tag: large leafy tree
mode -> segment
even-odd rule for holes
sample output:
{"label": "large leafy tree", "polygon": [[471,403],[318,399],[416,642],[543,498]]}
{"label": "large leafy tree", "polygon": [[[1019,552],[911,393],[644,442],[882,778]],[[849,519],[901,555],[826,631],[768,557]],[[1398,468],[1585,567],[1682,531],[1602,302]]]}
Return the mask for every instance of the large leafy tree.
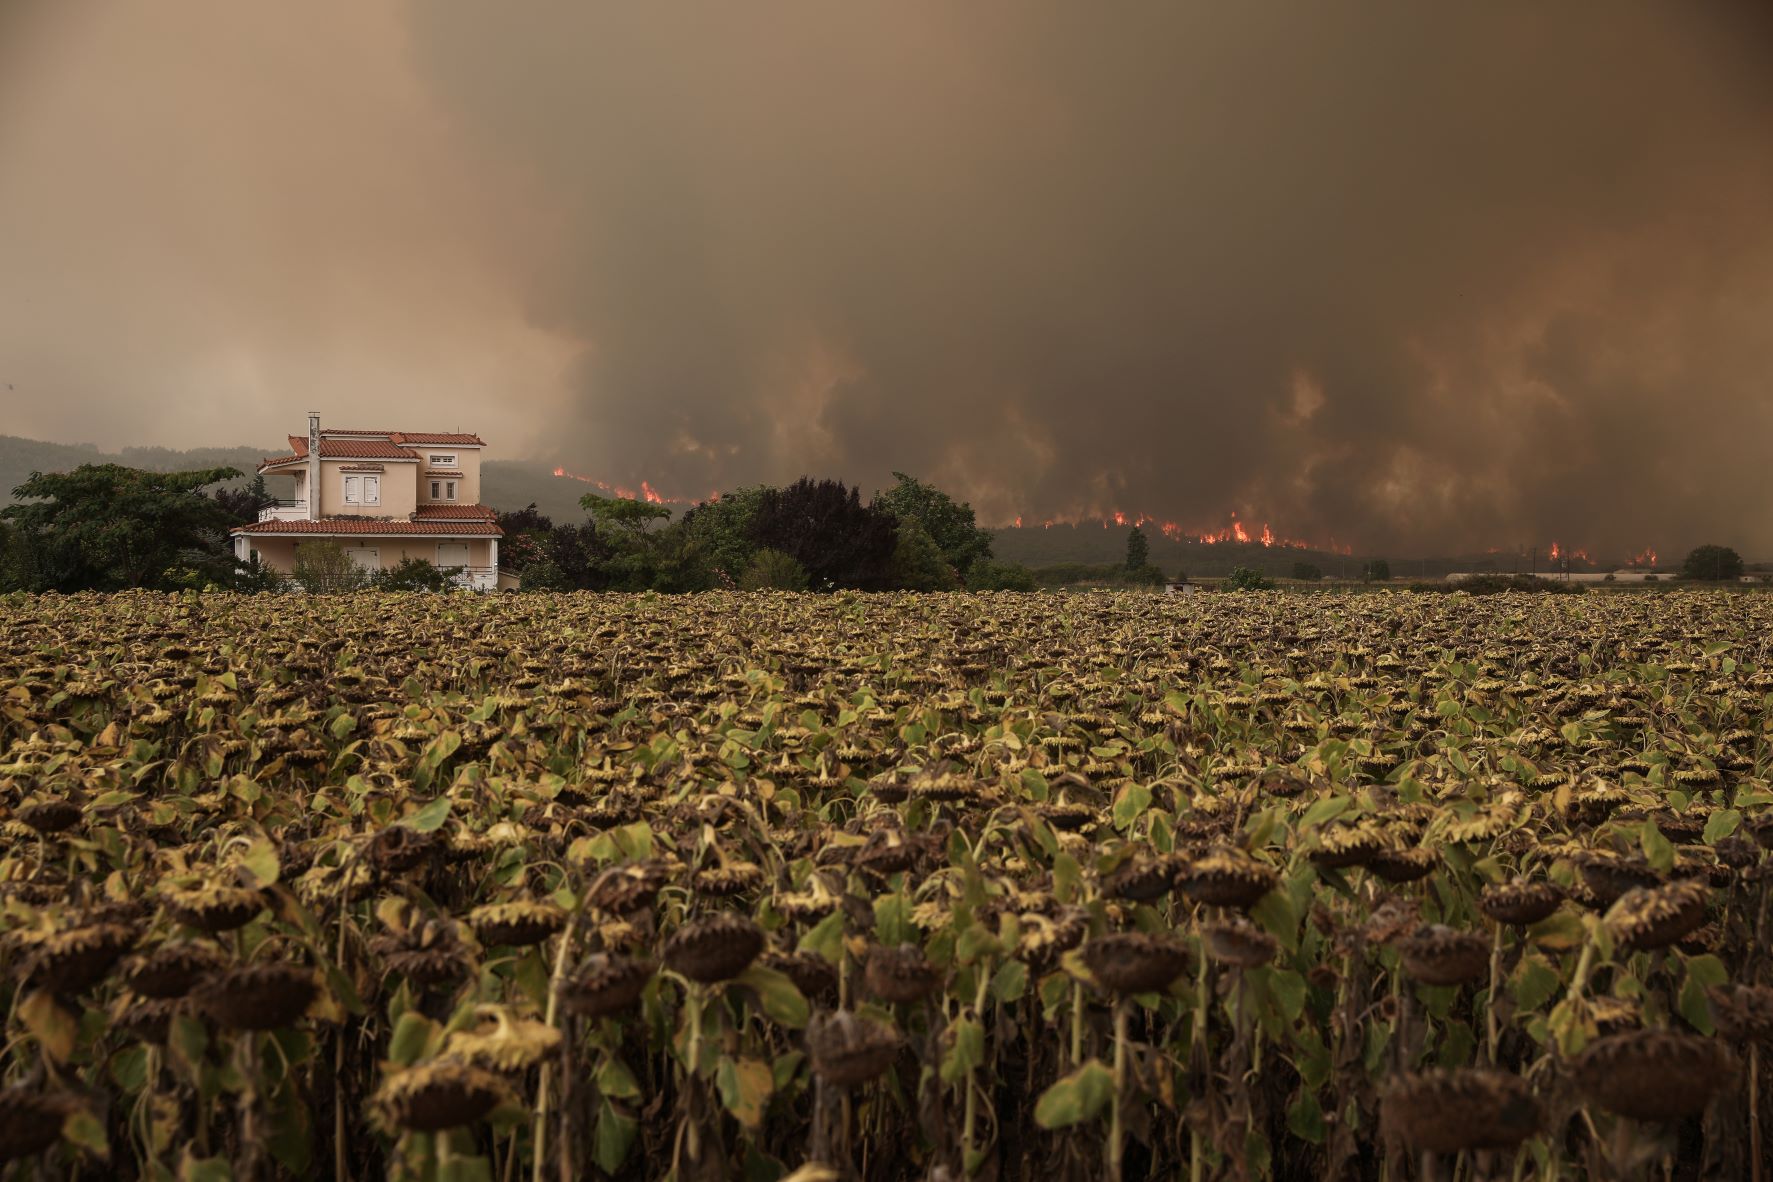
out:
{"label": "large leafy tree", "polygon": [[228,527],[236,522],[230,509],[204,493],[204,488],[242,475],[236,468],[216,468],[179,472],[152,472],[113,464],[85,465],[62,473],[35,473],[12,491],[19,501],[0,512],[13,525],[29,557],[30,590],[116,590],[134,587],[169,588],[183,584],[193,566],[232,568],[226,553]]}
{"label": "large leafy tree", "polygon": [[1734,549],[1720,545],[1710,544],[1700,546],[1690,551],[1683,562],[1680,573],[1683,579],[1703,581],[1738,581],[1744,572],[1744,561]]}
{"label": "large leafy tree", "polygon": [[811,588],[883,589],[893,587],[893,556],[898,542],[898,518],[879,504],[863,505],[858,491],[834,480],[815,481],[805,477],[784,488],[766,489],[758,499],[749,534],[756,545],[778,550],[796,559],[807,572]]}
{"label": "large leafy tree", "polygon": [[890,489],[876,495],[873,505],[891,513],[902,521],[915,521],[940,549],[947,563],[963,576],[974,561],[991,558],[991,535],[977,526],[974,511],[969,504],[957,501],[939,489],[904,473],[894,472],[897,483]]}
{"label": "large leafy tree", "polygon": [[751,486],[727,493],[689,509],[662,539],[677,585],[673,589],[691,590],[733,586],[751,566],[758,547],[750,535],[757,509],[766,491],[765,486]]}

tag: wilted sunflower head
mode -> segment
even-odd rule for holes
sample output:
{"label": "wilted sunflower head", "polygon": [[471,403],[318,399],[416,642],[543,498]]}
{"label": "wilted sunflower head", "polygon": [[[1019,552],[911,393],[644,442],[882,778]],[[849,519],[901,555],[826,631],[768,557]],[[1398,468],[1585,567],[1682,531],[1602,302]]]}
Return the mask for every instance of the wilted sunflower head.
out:
{"label": "wilted sunflower head", "polygon": [[510,1089],[499,1075],[468,1062],[449,1058],[442,1058],[404,1068],[386,1077],[370,1102],[372,1114],[385,1131],[439,1132],[473,1123],[502,1103],[513,1099]]}
{"label": "wilted sunflower head", "polygon": [[101,981],[120,957],[134,943],[135,934],[129,927],[115,923],[94,923],[68,928],[26,929],[15,934],[19,972],[27,983],[62,994],[78,993]]}
{"label": "wilted sunflower head", "polygon": [[1544,1120],[1543,1108],[1524,1079],[1511,1073],[1481,1067],[1406,1073],[1394,1078],[1385,1090],[1379,1118],[1386,1135],[1419,1152],[1451,1154],[1472,1150],[1511,1150],[1540,1130]]}
{"label": "wilted sunflower head", "polygon": [[469,914],[467,921],[482,945],[522,947],[539,943],[561,930],[567,922],[567,913],[553,902],[528,899],[519,899],[500,903],[487,904],[474,908]]}
{"label": "wilted sunflower head", "polygon": [[454,1031],[446,1039],[443,1050],[444,1056],[505,1074],[519,1073],[539,1063],[559,1046],[561,1038],[560,1030],[534,1019],[515,1015],[505,1006],[485,1006],[480,1021],[474,1028]]}
{"label": "wilted sunflower head", "polygon": [[892,1027],[846,1010],[820,1012],[813,1017],[807,1028],[806,1040],[814,1071],[822,1081],[832,1086],[846,1088],[868,1082],[886,1071],[898,1055],[903,1039]]}
{"label": "wilted sunflower head", "polygon": [[722,914],[687,922],[671,936],[664,947],[664,958],[668,967],[694,981],[710,985],[741,974],[762,951],[765,939],[762,929],[748,918],[734,914]]}
{"label": "wilted sunflower head", "polygon": [[1572,1074],[1587,1101],[1622,1116],[1645,1121],[1671,1121],[1698,1114],[1735,1073],[1736,1060],[1727,1047],[1715,1040],[1666,1030],[1633,1030],[1604,1036],[1589,1044],[1572,1063]]}
{"label": "wilted sunflower head", "polygon": [[81,1106],[73,1096],[65,1093],[42,1091],[29,1084],[20,1084],[0,1089],[0,1164],[32,1156],[55,1144],[60,1138],[63,1125],[67,1118],[80,1110]]}
{"label": "wilted sunflower head", "polygon": [[1143,932],[1114,932],[1084,943],[1081,955],[1092,976],[1107,990],[1118,995],[1163,991],[1188,967],[1189,959],[1186,949],[1175,940]]}
{"label": "wilted sunflower head", "polygon": [[182,997],[204,979],[223,969],[228,963],[226,955],[215,945],[200,941],[174,940],[128,958],[123,967],[124,984],[145,998],[162,999]]}
{"label": "wilted sunflower head", "polygon": [[1704,924],[1709,890],[1704,883],[1690,879],[1682,879],[1662,886],[1633,888],[1620,896],[1605,915],[1605,924],[1616,943],[1626,950],[1635,951],[1666,947]]}
{"label": "wilted sunflower head", "polygon": [[189,888],[168,887],[163,890],[163,902],[168,912],[185,925],[210,934],[228,931],[244,926],[264,909],[264,899],[259,890],[211,881]]}

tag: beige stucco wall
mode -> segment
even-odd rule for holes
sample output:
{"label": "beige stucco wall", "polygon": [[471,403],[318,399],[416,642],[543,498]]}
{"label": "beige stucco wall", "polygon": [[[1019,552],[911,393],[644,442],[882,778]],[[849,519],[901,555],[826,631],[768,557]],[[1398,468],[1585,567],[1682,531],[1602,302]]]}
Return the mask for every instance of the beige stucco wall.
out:
{"label": "beige stucco wall", "polygon": [[[375,461],[384,464],[381,472],[346,472],[346,468],[372,462],[357,460],[322,460],[320,481],[322,493],[318,516],[360,516],[408,519],[418,505],[414,472],[417,466],[409,462]],[[346,504],[344,497],[344,478],[348,475],[377,475],[381,476],[379,504]]]}
{"label": "beige stucco wall", "polygon": [[472,567],[488,567],[492,565],[492,538],[445,539],[422,537],[303,539],[288,537],[249,537],[249,551],[256,548],[262,561],[273,568],[286,573],[293,570],[299,543],[306,544],[327,540],[337,541],[346,551],[368,548],[378,551],[379,566],[383,569],[391,568],[407,557],[418,558],[438,565],[438,544],[466,544],[468,548],[468,565]]}
{"label": "beige stucco wall", "polygon": [[[408,444],[419,456],[417,494],[419,504],[480,504],[481,482],[480,477],[481,451],[476,448],[462,448],[446,445],[425,446]],[[450,471],[461,471],[462,477],[429,476],[428,472],[444,470],[429,462],[432,455],[455,456],[458,464]],[[442,494],[445,490],[440,487],[438,497],[434,499],[429,496],[429,485],[434,479],[441,483],[453,479],[457,482],[457,497],[452,501]]]}

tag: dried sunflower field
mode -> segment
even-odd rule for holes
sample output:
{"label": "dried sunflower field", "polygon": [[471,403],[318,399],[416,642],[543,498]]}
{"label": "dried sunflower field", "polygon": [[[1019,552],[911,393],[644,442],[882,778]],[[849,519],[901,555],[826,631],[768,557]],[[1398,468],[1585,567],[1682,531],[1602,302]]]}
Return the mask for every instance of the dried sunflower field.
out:
{"label": "dried sunflower field", "polygon": [[1759,1178],[1765,1147],[1761,1059],[1773,1025],[1765,847],[1773,845],[1773,598],[1695,592],[1644,596],[880,595],[182,597],[146,594],[0,600],[0,980],[6,1011],[0,1169],[30,1177],[534,1179],[1212,1179]]}

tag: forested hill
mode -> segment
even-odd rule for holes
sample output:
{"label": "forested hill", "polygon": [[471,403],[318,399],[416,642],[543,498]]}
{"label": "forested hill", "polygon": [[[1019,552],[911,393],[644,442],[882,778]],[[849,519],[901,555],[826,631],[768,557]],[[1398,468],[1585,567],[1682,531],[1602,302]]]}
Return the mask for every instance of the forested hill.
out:
{"label": "forested hill", "polygon": [[[114,463],[156,471],[186,470],[222,466],[237,468],[249,477],[263,457],[288,453],[287,441],[279,440],[269,446],[204,447],[180,450],[155,447],[134,447],[107,453],[90,444],[64,444],[0,435],[0,506],[12,502],[12,491],[35,471],[64,471],[86,464]],[[586,486],[554,477],[550,469],[532,461],[489,460],[482,466],[483,501],[499,510],[519,510],[534,501],[543,512],[560,521],[578,521],[584,514],[577,501]],[[289,495],[288,480],[272,480],[272,495]]]}

